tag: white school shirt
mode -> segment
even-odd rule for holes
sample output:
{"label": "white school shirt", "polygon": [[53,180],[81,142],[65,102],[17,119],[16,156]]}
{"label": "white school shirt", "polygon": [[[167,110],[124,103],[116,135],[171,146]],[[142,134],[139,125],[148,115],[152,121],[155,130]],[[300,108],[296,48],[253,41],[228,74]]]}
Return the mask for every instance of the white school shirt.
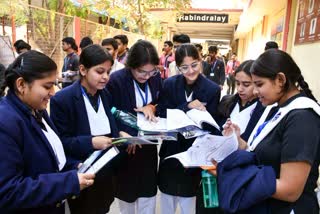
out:
{"label": "white school shirt", "polygon": [[[140,88],[138,84],[133,79],[135,91],[136,106],[137,108],[145,106],[144,105],[143,103],[144,103],[143,99],[146,99],[146,93],[141,89]],[[145,104],[148,104],[152,102],[152,97],[150,88],[147,82],[145,83],[147,84],[148,96],[147,103]],[[141,97],[142,95],[143,97],[143,98]],[[139,93],[141,92],[141,94]],[[140,89],[140,92],[139,91]]]}
{"label": "white school shirt", "polygon": [[240,134],[242,134],[244,133],[249,122],[251,118],[252,113],[254,110],[257,104],[257,101],[241,111],[240,110],[239,102],[238,104],[237,102],[230,115],[230,117],[231,121],[239,126],[240,130]]}
{"label": "white school shirt", "polygon": [[102,101],[100,96],[99,95],[98,102],[99,102],[98,111],[96,112],[88,99],[86,94],[83,94],[83,97],[86,109],[90,127],[91,135],[95,136],[106,135],[111,133],[111,130],[109,120],[107,115],[106,114]]}
{"label": "white school shirt", "polygon": [[266,123],[264,127],[256,137],[256,135],[259,128],[265,121],[267,114],[263,114],[257,124],[250,136],[248,142],[250,147],[246,150],[252,151],[256,148],[259,143],[269,134],[284,117],[286,114],[293,110],[298,109],[305,109],[309,108],[314,110],[314,112],[318,114],[320,116],[320,105],[311,99],[306,97],[298,97],[286,106],[280,108],[274,116],[268,121],[266,121]]}
{"label": "white school shirt", "polygon": [[55,154],[57,163],[58,163],[59,169],[60,170],[62,170],[66,162],[66,158],[61,140],[60,139],[57,135],[51,128],[43,118],[42,119],[42,123],[45,125],[46,129],[47,130],[42,130],[44,134],[51,146]]}

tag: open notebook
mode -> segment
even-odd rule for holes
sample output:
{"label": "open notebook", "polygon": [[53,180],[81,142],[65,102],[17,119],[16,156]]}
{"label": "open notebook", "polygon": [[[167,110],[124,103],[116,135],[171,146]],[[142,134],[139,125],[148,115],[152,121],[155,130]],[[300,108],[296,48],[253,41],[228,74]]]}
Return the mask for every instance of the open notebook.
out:
{"label": "open notebook", "polygon": [[174,158],[179,160],[185,168],[191,167],[212,166],[212,160],[220,162],[230,154],[238,149],[238,141],[234,132],[231,136],[227,136],[206,135],[198,137],[193,144],[187,151],[170,156],[165,159]]}
{"label": "open notebook", "polygon": [[186,139],[204,135],[210,133],[207,131],[202,130],[203,128],[203,124],[206,123],[214,127],[219,130],[221,130],[219,126],[213,118],[208,111],[202,111],[195,109],[189,110],[189,111],[185,113],[181,110],[177,109],[167,109],[167,129],[170,130],[176,130],[182,134]]}

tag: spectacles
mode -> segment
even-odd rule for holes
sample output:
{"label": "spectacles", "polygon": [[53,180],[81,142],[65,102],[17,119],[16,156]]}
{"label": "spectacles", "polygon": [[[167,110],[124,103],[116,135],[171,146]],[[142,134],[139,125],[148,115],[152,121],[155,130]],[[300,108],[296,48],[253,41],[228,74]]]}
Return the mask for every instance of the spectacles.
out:
{"label": "spectacles", "polygon": [[180,72],[184,74],[185,74],[189,71],[189,67],[191,67],[191,69],[196,71],[200,69],[199,68],[200,62],[195,62],[190,65],[183,65],[179,67],[177,67]]}
{"label": "spectacles", "polygon": [[139,69],[137,69],[137,74],[141,76],[148,76],[146,75],[152,76],[156,76],[159,72],[158,68],[155,68],[151,71],[146,71]]}

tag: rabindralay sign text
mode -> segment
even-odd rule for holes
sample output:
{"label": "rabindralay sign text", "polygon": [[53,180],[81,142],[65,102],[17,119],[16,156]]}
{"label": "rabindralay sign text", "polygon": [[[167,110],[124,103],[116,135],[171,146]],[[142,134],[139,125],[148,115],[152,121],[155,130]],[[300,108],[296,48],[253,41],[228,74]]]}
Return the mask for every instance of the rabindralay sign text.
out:
{"label": "rabindralay sign text", "polygon": [[189,14],[184,14],[180,15],[177,19],[177,22],[203,22],[220,23],[228,23],[228,14],[207,14],[191,13],[187,13]]}

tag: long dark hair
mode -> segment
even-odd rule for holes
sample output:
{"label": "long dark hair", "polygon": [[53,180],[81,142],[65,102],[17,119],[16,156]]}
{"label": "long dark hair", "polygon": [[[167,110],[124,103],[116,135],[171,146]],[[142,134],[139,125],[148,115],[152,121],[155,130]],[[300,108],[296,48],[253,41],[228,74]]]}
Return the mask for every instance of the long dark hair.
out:
{"label": "long dark hair", "polygon": [[283,51],[276,49],[269,49],[259,56],[259,57],[253,64],[251,68],[250,72],[256,76],[268,78],[272,80],[276,79],[278,73],[282,72],[285,76],[287,81],[286,82],[283,89],[286,93],[290,88],[299,86],[306,95],[306,96],[316,101],[317,101],[309,88],[309,85],[305,81],[300,69],[290,55]]}
{"label": "long dark hair", "polygon": [[0,89],[0,94],[4,94],[6,87],[13,91],[16,91],[15,81],[21,76],[27,83],[32,83],[33,81],[38,79],[42,79],[51,75],[52,73],[57,71],[57,66],[55,62],[49,57],[44,54],[34,50],[29,51],[24,53],[18,56],[14,62],[6,69],[5,74],[4,80],[1,84]]}
{"label": "long dark hair", "polygon": [[109,52],[101,46],[96,44],[95,44],[87,46],[83,49],[80,55],[79,64],[84,66],[86,69],[90,69],[92,67],[103,63],[107,61],[110,61],[112,64],[112,66],[114,61],[113,59]]}
{"label": "long dark hair", "polygon": [[144,40],[138,40],[130,49],[128,53],[128,56],[126,64],[129,68],[135,69],[145,65],[147,64],[158,65],[159,63],[159,57],[156,49],[153,44],[148,41]]}
{"label": "long dark hair", "polygon": [[[231,111],[232,111],[231,107],[239,98],[240,97],[236,94],[232,95],[227,95],[223,97],[218,107],[218,114],[224,117],[230,117]],[[239,66],[235,71],[235,75],[240,72],[244,72],[246,74],[251,77],[250,69],[254,61],[255,60],[247,60],[243,62],[239,65]]]}

